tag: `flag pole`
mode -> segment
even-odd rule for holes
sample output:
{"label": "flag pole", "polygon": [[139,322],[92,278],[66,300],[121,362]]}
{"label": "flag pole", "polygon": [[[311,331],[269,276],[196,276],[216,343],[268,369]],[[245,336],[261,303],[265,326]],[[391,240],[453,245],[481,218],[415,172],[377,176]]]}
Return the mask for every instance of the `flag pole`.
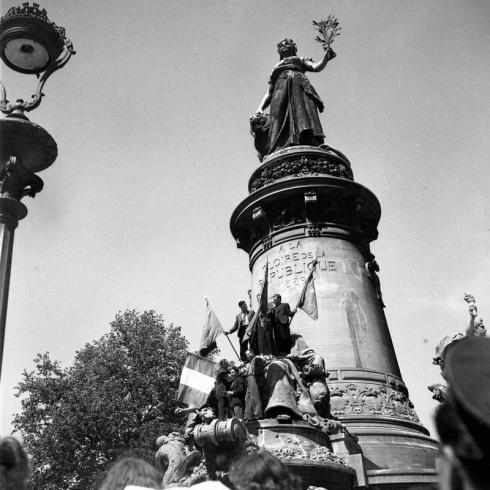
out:
{"label": "flag pole", "polygon": [[229,342],[234,352],[239,360],[241,361],[241,359],[233,344],[229,338],[228,335],[225,335]]}

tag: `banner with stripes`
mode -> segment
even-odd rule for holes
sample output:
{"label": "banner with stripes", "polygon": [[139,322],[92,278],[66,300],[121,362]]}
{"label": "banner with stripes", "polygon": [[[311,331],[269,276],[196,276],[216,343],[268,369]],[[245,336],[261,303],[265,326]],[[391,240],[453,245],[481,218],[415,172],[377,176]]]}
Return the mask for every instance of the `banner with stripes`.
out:
{"label": "banner with stripes", "polygon": [[215,379],[218,369],[218,364],[208,359],[192,353],[189,353],[186,358],[181,375],[177,400],[183,402],[190,406],[201,407],[206,401],[209,394],[214,387]]}

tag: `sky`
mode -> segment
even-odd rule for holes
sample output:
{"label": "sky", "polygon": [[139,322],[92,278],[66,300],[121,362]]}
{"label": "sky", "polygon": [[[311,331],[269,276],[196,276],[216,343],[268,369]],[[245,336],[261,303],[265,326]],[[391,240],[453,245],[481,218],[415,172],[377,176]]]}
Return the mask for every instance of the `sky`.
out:
{"label": "sky", "polygon": [[[41,106],[29,114],[31,120],[47,129],[57,142],[59,154],[53,166],[41,173],[45,189],[33,199],[23,199],[30,212],[16,229],[0,393],[0,435],[10,434],[12,414],[20,410],[20,401],[14,395],[24,369],[33,370],[35,354],[47,351],[67,367],[78,349],[106,333],[117,311],[154,309],[182,329],[192,348],[197,348],[205,312],[203,294],[207,296],[225,328],[232,327],[239,299],[246,299],[251,280],[247,255],[237,248],[229,230],[229,219],[236,206],[247,196],[247,180],[259,164],[249,131],[249,116],[255,112],[266,88],[271,68],[278,60],[275,43],[286,36],[296,40],[299,55],[320,59],[323,49],[315,42],[312,21],[336,14],[343,29],[333,46],[338,55],[323,72],[310,75],[310,80],[326,104],[322,119],[327,144],[344,152],[352,163],[355,180],[375,193],[383,207],[378,240],[371,245],[378,262],[386,314],[403,378],[422,423],[433,433],[432,414],[436,404],[426,386],[441,380],[437,366],[432,365],[435,346],[444,335],[465,330],[469,318],[463,293],[474,294],[481,316],[490,319],[490,227],[489,222],[490,156],[490,2],[461,0],[296,1],[288,0],[103,0],[47,0],[40,2],[52,21],[65,28],[78,53],[47,81]],[[10,100],[29,99],[37,83],[33,76],[14,74],[2,65],[1,77]],[[224,337],[219,342],[224,356],[233,357]],[[20,2],[2,1],[1,14]]]}

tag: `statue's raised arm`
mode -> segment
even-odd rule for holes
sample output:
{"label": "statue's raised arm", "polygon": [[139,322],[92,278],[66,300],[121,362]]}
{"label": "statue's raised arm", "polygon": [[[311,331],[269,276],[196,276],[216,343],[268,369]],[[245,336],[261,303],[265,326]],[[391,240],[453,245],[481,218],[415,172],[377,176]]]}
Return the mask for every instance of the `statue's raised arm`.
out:
{"label": "statue's raised arm", "polygon": [[[306,76],[305,72],[320,72],[326,67],[327,63],[336,56],[330,45],[339,33],[338,21],[330,15],[327,21],[314,22],[319,34],[315,40],[321,43],[324,49],[324,55],[320,61],[315,62],[311,59],[297,56],[297,47],[293,40],[286,38],[280,41],[277,46],[280,61],[273,67],[267,91],[262,99],[256,112],[251,118],[251,129],[260,158],[286,147],[299,145],[322,146],[325,136],[320,122],[319,113],[323,111],[324,105],[320,97]],[[269,107],[269,115],[263,112]]]}

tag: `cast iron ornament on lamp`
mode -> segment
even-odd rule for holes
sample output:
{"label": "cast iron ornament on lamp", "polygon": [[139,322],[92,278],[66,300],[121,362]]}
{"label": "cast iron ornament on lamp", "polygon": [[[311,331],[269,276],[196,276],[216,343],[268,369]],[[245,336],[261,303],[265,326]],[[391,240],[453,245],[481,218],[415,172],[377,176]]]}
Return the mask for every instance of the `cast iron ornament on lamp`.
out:
{"label": "cast iron ornament on lamp", "polygon": [[56,71],[64,66],[75,52],[72,43],[65,37],[65,29],[58,26],[49,20],[45,9],[40,9],[38,4],[25,2],[21,6],[10,8],[4,16],[0,18],[0,57],[7,66],[18,73],[35,75],[38,80],[37,89],[28,102],[18,98],[14,104],[8,101],[5,86],[0,81],[0,111],[7,116],[0,119],[0,307],[0,376],[2,366],[4,338],[14,232],[19,220],[27,216],[27,208],[20,200],[26,196],[33,197],[42,190],[44,183],[36,173],[49,167],[57,157],[57,145],[49,133],[42,127],[28,120],[25,114],[39,106],[44,95],[42,91],[47,79]]}
{"label": "cast iron ornament on lamp", "polygon": [[0,56],[7,66],[20,73],[35,74],[39,79],[38,87],[30,102],[24,102],[21,98],[14,104],[9,104],[3,84],[1,85],[0,110],[5,114],[10,114],[16,112],[31,111],[39,105],[43,96],[42,89],[45,83],[51,74],[64,66],[75,52],[72,43],[65,37],[65,29],[58,26],[49,20],[45,9],[40,10],[39,5],[35,3],[31,6],[26,2],[20,7],[12,7],[0,20]]}

